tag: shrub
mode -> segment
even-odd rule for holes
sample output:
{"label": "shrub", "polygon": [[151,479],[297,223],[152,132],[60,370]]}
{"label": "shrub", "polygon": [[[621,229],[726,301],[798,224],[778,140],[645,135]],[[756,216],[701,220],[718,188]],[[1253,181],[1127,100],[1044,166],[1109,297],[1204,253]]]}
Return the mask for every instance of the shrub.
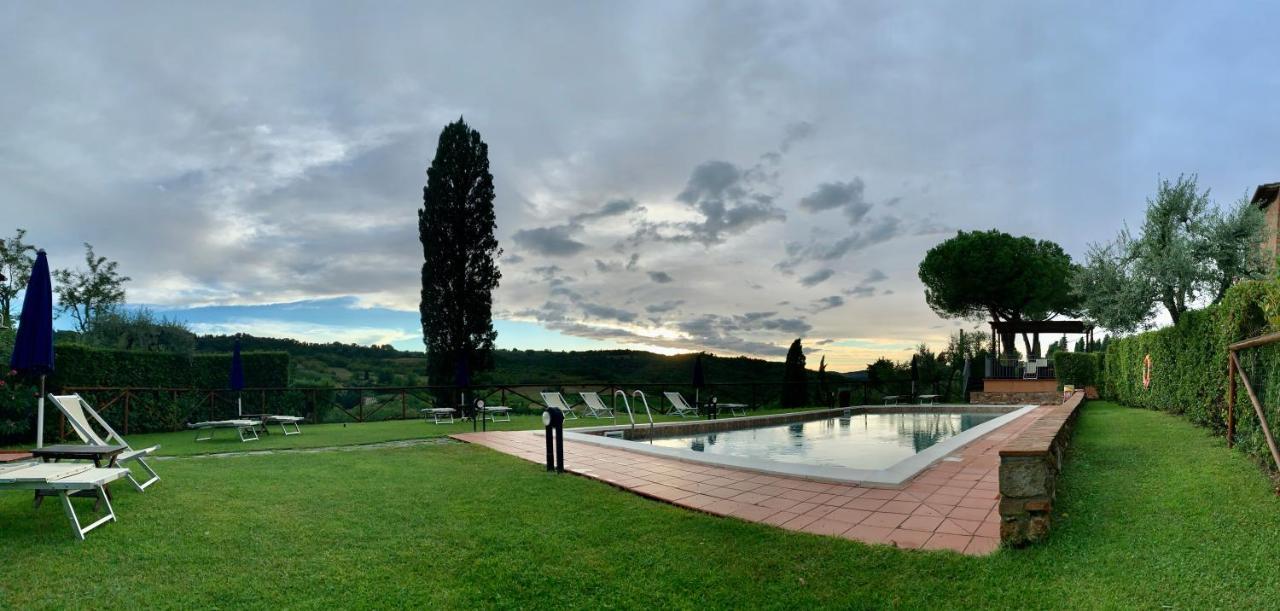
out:
{"label": "shrub", "polygon": [[1053,354],[1054,367],[1060,386],[1066,384],[1073,385],[1080,390],[1088,386],[1101,387],[1104,355],[1100,353],[1072,352],[1058,351]]}
{"label": "shrub", "polygon": [[[1108,344],[1105,360],[1105,395],[1129,405],[1181,414],[1195,423],[1223,434],[1226,426],[1227,345],[1245,338],[1280,329],[1280,281],[1246,281],[1231,288],[1221,302],[1199,311],[1187,312],[1177,325],[1112,341]],[[1280,396],[1280,345],[1249,349],[1240,354],[1243,366],[1264,402]],[[1269,464],[1268,451],[1252,406],[1242,386],[1237,391],[1235,441],[1241,449]],[[1148,388],[1143,386],[1144,358],[1151,355],[1151,382]],[[1280,422],[1273,414],[1268,419],[1274,425]]]}

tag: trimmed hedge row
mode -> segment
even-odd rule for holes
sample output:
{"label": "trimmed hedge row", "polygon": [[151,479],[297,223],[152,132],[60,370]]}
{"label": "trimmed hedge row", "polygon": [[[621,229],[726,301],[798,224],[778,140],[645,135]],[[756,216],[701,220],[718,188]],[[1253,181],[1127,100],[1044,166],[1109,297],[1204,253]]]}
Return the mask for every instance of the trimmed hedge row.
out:
{"label": "trimmed hedge row", "polygon": [[[1280,329],[1280,281],[1247,281],[1232,287],[1221,302],[1213,306],[1183,315],[1177,325],[1112,341],[1106,351],[1104,395],[1125,404],[1183,415],[1191,421],[1223,434],[1226,427],[1227,345],[1239,340]],[[1240,354],[1243,366],[1264,402],[1274,404],[1280,393],[1280,345],[1247,350]],[[1241,449],[1269,464],[1268,450],[1253,409],[1244,389],[1239,387],[1235,410],[1237,426],[1235,441]],[[1145,357],[1151,356],[1150,385],[1144,385]],[[1280,421],[1274,414],[1267,414],[1273,425]]]}
{"label": "trimmed hedge row", "polygon": [[1055,372],[1060,385],[1073,385],[1078,389],[1082,389],[1087,386],[1094,386],[1101,391],[1105,359],[1103,353],[1084,353],[1060,351],[1053,354]]}
{"label": "trimmed hedge row", "polygon": [[[228,383],[231,354],[188,354],[111,350],[68,344],[56,344],[55,349],[55,371],[45,386],[51,391],[72,387],[104,387],[225,389]],[[122,401],[102,410],[102,414],[118,431],[141,432],[181,430],[190,419],[223,418],[235,415],[234,393],[220,392],[211,407],[206,393],[185,393],[151,392],[136,395],[129,400],[128,428]],[[0,380],[0,443],[31,442],[38,386],[16,376],[3,375]],[[283,388],[289,385],[289,355],[284,352],[247,352],[242,354],[247,388]],[[263,406],[263,397],[251,393],[245,397],[245,409],[275,413],[302,414],[307,407],[301,393],[271,393]],[[0,328],[0,354],[6,358],[12,351],[14,332]],[[58,419],[51,409],[46,422],[46,439],[55,439]],[[107,400],[103,397],[88,396],[91,402]]]}
{"label": "trimmed hedge row", "polygon": [[[230,354],[202,354],[188,355],[173,353],[109,350],[76,345],[55,345],[55,371],[49,382],[54,388],[75,387],[150,387],[220,389],[228,386],[231,358]],[[242,356],[246,388],[281,388],[289,386],[289,355],[284,352],[244,352]]]}

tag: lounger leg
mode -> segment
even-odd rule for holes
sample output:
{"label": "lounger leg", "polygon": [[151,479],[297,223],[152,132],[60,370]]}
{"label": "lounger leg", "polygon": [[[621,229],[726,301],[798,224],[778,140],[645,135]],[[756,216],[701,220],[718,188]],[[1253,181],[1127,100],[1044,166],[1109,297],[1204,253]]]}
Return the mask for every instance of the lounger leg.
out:
{"label": "lounger leg", "polygon": [[77,540],[83,541],[88,532],[108,522],[116,521],[114,510],[103,486],[96,486],[99,501],[106,505],[106,515],[83,527],[81,525],[70,499],[69,491],[63,490],[59,491],[59,495],[62,501],[63,507],[73,528]]}
{"label": "lounger leg", "polygon": [[[281,421],[282,431],[285,436],[293,435],[301,433],[300,428],[297,422],[286,423]],[[294,431],[290,432],[287,427],[290,423],[294,427]]]}
{"label": "lounger leg", "polygon": [[133,459],[133,462],[136,462],[151,476],[146,482],[139,483],[131,471],[127,477],[134,487],[140,492],[144,491],[147,487],[160,480],[158,475],[141,457]]}
{"label": "lounger leg", "polygon": [[[213,438],[213,428],[205,429],[200,429],[196,429],[196,434],[195,441],[199,441],[210,440]],[[201,433],[205,431],[209,434],[205,437],[201,437]]]}
{"label": "lounger leg", "polygon": [[258,440],[259,438],[255,427],[238,427],[237,429],[239,433],[241,441],[243,442],[251,440]]}

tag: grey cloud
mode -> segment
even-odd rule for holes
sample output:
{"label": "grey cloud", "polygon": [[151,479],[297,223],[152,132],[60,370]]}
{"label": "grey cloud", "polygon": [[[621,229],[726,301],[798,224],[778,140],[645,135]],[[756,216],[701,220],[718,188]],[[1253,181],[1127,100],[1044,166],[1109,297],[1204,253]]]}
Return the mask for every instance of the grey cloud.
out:
{"label": "grey cloud", "polygon": [[606,273],[619,271],[622,269],[622,265],[618,263],[608,262],[603,261],[600,259],[595,259],[594,263],[597,270],[602,273]]}
{"label": "grey cloud", "polygon": [[647,273],[653,282],[663,284],[668,283],[673,281],[673,278],[668,273],[661,271],[652,271]]}
{"label": "grey cloud", "polygon": [[814,192],[801,199],[799,203],[801,208],[811,212],[823,211],[841,207],[852,204],[862,204],[865,186],[863,181],[859,178],[855,178],[851,181],[826,183],[820,184]]}
{"label": "grey cloud", "polygon": [[518,264],[523,262],[524,258],[518,254],[512,253],[507,253],[502,257],[501,261],[512,264]]}
{"label": "grey cloud", "polygon": [[614,320],[620,322],[633,322],[639,317],[636,313],[606,305],[590,303],[579,303],[578,305],[587,316],[596,318]]}
{"label": "grey cloud", "polygon": [[874,284],[888,279],[888,276],[882,271],[876,268],[872,268],[863,279],[862,284]]}
{"label": "grey cloud", "polygon": [[617,216],[644,209],[633,199],[616,199],[606,203],[599,209],[574,215],[570,219],[570,224],[579,224],[588,221]]}
{"label": "grey cloud", "polygon": [[891,216],[882,218],[863,229],[855,229],[852,234],[834,242],[815,242],[806,243],[794,242],[787,245],[788,258],[774,267],[782,271],[791,271],[797,266],[807,261],[830,261],[840,259],[852,252],[856,252],[871,246],[885,242],[903,234],[901,220]]}
{"label": "grey cloud", "polygon": [[646,312],[653,314],[664,313],[672,311],[681,305],[685,303],[684,300],[672,300],[655,304],[651,304],[645,307]]}
{"label": "grey cloud", "polygon": [[811,123],[804,121],[787,124],[784,131],[784,137],[779,148],[783,152],[787,152],[794,144],[813,136],[815,132],[815,128]]}
{"label": "grey cloud", "polygon": [[563,257],[577,254],[588,248],[585,244],[570,237],[576,230],[574,225],[560,225],[520,230],[511,235],[514,241],[528,250],[541,255]]}
{"label": "grey cloud", "polygon": [[844,305],[845,301],[842,296],[836,295],[831,296],[820,299],[814,301],[812,307],[812,311],[817,312],[835,308]]}
{"label": "grey cloud", "polygon": [[844,294],[855,298],[867,298],[875,295],[875,291],[874,287],[866,286],[858,286],[853,288],[843,291]]}
{"label": "grey cloud", "polygon": [[834,270],[827,268],[822,268],[800,279],[800,283],[807,287],[813,287],[825,281],[835,274]]}

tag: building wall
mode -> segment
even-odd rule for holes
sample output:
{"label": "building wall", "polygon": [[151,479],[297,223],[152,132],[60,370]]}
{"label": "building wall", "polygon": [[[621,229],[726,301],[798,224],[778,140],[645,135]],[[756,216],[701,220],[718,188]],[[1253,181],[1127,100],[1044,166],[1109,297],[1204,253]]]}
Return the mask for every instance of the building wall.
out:
{"label": "building wall", "polygon": [[1268,262],[1275,263],[1277,253],[1280,253],[1280,201],[1273,201],[1263,209],[1268,234],[1263,243],[1263,247]]}

